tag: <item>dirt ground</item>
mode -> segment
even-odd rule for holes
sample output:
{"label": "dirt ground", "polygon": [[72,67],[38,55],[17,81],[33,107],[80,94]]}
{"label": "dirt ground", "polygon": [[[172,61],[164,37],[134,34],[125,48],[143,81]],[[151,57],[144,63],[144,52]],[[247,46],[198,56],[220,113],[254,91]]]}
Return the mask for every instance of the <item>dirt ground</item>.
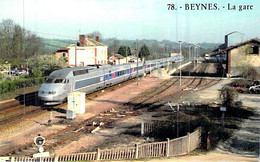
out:
{"label": "dirt ground", "polygon": [[[235,132],[233,137],[226,141],[218,144],[218,147],[214,150],[207,153],[203,152],[194,152],[190,155],[176,157],[166,158],[144,159],[142,160],[147,161],[258,161],[259,156],[259,123],[259,108],[258,104],[260,100],[258,100],[260,96],[253,96],[248,94],[240,95],[239,101],[240,100],[247,106],[254,107],[256,110],[256,115],[253,117],[243,122],[242,128],[237,132]],[[107,149],[119,147],[131,147],[137,144],[151,142],[153,142],[153,138],[142,137],[140,134],[140,126],[141,120],[151,120],[156,113],[154,112],[150,112],[137,116],[128,118],[114,124],[113,127],[103,128],[99,131],[93,134],[86,135],[78,140],[73,142],[65,147],[60,148],[55,151],[56,154],[64,154],[68,152],[87,152],[96,151],[98,148],[103,149]],[[231,80],[223,80],[216,85],[202,91],[197,92],[187,96],[183,96],[182,100],[201,102],[205,103],[212,102],[219,102],[219,91],[223,85],[227,84],[231,82]],[[250,142],[252,140],[253,145],[251,150],[245,150],[249,147],[242,148],[240,144],[244,145],[246,142]],[[249,137],[244,135],[244,131],[251,134],[249,136],[255,139],[245,139]],[[242,129],[245,129],[249,127],[255,128],[248,131]],[[241,137],[246,141],[237,140],[233,140],[239,138]],[[248,123],[252,123],[252,119],[255,124],[252,125]]]}
{"label": "dirt ground", "polygon": [[[167,158],[144,159],[144,161],[259,161],[259,152],[260,112],[259,104],[260,100],[260,95],[240,95],[240,100],[247,106],[254,107],[256,110],[256,115],[243,122],[244,123],[239,131],[235,133],[233,137],[223,143],[219,143],[218,147],[214,150],[206,153],[195,152],[191,155]],[[141,120],[153,118],[154,112],[150,112],[137,116],[130,117],[116,123],[111,127],[103,128],[95,133],[82,136],[78,139],[64,146],[59,147],[51,153],[54,154],[64,154],[82,152],[96,151],[97,148],[103,149],[128,146],[133,146],[140,143],[152,142],[155,139],[143,137],[140,134],[140,126]],[[8,125],[0,129],[0,153],[10,146],[19,145],[31,140],[39,133],[44,136],[62,129],[67,125],[65,124],[60,124],[66,115],[64,109],[61,107],[53,111],[42,114],[40,116],[28,118],[26,120],[18,122],[15,127],[8,127]],[[153,77],[148,77],[139,80],[139,84],[137,87],[136,83],[132,83],[112,92],[100,96],[91,101],[86,101],[86,114],[78,115],[73,122],[88,118],[102,111],[109,110],[117,105],[125,103],[142,92],[160,84],[164,79],[168,79],[169,75],[164,75],[160,78],[157,78],[157,73],[154,73]],[[230,80],[223,80],[216,85],[205,90],[192,93],[186,96],[182,96],[182,100],[209,103],[207,102],[218,101],[218,97],[219,89],[224,85],[231,82]],[[254,147],[250,150],[246,150],[239,144],[244,144],[248,142]],[[53,125],[47,128],[46,123],[51,117],[53,121]]]}
{"label": "dirt ground", "polygon": [[[59,107],[55,108],[48,112],[42,113],[38,115],[29,117],[24,120],[20,120],[11,124],[0,127],[0,153],[5,151],[18,145],[21,145],[31,141],[39,134],[46,136],[52,133],[54,133],[66,127],[67,124],[83,120],[107,110],[111,110],[112,108],[127,102],[132,98],[151,88],[156,86],[160,84],[165,79],[158,78],[155,76],[150,77],[140,78],[138,87],[135,82],[133,82],[127,85],[122,87],[120,84],[116,86],[116,90],[113,91],[100,96],[90,101],[86,101],[86,113],[81,115],[77,115],[76,119],[72,121],[66,121],[66,112],[67,106]],[[57,153],[70,153],[74,151],[66,151],[65,147],[62,151],[57,150]],[[48,119],[52,119],[52,126],[47,126]]]}

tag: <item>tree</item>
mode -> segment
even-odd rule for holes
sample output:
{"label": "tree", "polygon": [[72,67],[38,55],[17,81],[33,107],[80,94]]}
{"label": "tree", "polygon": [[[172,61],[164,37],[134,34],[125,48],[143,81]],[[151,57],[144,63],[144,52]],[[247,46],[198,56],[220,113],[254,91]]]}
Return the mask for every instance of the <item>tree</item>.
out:
{"label": "tree", "polygon": [[34,55],[37,53],[42,53],[42,52],[44,45],[42,39],[35,34],[31,33],[31,32],[24,29],[19,25],[14,23],[13,20],[9,19],[3,19],[1,23],[0,24],[0,56],[3,61],[7,61],[11,63],[21,63],[23,64],[25,59],[29,58],[29,57]]}
{"label": "tree", "polygon": [[108,56],[109,58],[111,55],[116,53],[117,50],[118,52],[119,46],[119,40],[118,40],[115,38],[111,38],[109,39],[110,43],[108,47],[108,53],[109,51]]}
{"label": "tree", "polygon": [[63,58],[57,60],[55,55],[45,54],[43,55],[36,55],[32,57],[31,56],[28,60],[28,63],[29,67],[34,67],[44,69],[42,68],[51,70],[57,68],[65,68],[66,66],[66,60]]}
{"label": "tree", "polygon": [[14,24],[13,20],[9,19],[3,19],[1,23],[0,24],[0,51],[1,57],[5,59],[6,60],[11,61],[7,58],[11,58],[12,56],[12,39],[14,31]]}
{"label": "tree", "polygon": [[97,35],[99,37],[99,41],[101,41],[103,38],[102,34],[98,31],[93,31],[90,35],[92,39],[95,39]]}
{"label": "tree", "polygon": [[122,46],[121,45],[118,51],[118,55],[119,54],[125,57],[126,57],[132,54],[131,53],[130,47]]}
{"label": "tree", "polygon": [[14,27],[14,31],[12,40],[13,54],[12,52],[13,56],[11,57],[15,58],[13,57],[20,59],[22,56],[23,58],[23,51],[24,53],[23,49],[24,39],[22,28],[18,25],[15,25]]}
{"label": "tree", "polygon": [[144,44],[141,48],[140,53],[139,51],[138,57],[141,57],[141,60],[143,58],[147,59],[150,54],[150,52],[147,46]]}
{"label": "tree", "polygon": [[36,54],[40,54],[43,49],[44,45],[42,39],[35,34],[34,34],[29,31],[27,31],[25,36],[24,47],[25,51],[24,49],[24,54],[25,58],[29,58],[30,56],[34,56]]}

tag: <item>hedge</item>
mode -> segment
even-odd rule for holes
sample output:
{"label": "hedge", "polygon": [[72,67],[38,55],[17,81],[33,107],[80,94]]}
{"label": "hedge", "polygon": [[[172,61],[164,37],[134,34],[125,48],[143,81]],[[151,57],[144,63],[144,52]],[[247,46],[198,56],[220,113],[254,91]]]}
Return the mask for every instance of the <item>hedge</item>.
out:
{"label": "hedge", "polygon": [[23,78],[16,80],[8,80],[4,82],[0,83],[0,94],[3,94],[9,92],[15,91],[15,90],[27,87],[33,87],[31,86],[42,84],[44,82],[45,82],[46,77],[41,77],[37,78]]}

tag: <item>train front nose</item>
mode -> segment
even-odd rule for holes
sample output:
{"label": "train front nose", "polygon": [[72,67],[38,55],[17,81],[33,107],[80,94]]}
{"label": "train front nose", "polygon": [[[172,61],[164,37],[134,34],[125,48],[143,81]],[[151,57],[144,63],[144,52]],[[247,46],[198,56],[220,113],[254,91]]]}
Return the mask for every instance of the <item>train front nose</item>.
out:
{"label": "train front nose", "polygon": [[61,103],[63,101],[63,97],[62,94],[59,93],[63,87],[62,85],[45,84],[45,82],[40,88],[38,93],[39,99],[43,101],[46,105],[52,105]]}
{"label": "train front nose", "polygon": [[38,94],[39,98],[44,101],[53,101],[55,97],[56,92],[52,87],[50,84],[45,84],[44,82],[40,88]]}

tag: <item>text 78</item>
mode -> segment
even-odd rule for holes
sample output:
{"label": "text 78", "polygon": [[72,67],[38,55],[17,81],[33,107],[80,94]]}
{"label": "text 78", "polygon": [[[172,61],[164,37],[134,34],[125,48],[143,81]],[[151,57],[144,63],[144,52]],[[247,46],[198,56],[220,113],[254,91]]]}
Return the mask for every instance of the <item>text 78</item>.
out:
{"label": "text 78", "polygon": [[176,10],[175,4],[167,4],[168,8],[168,10]]}

